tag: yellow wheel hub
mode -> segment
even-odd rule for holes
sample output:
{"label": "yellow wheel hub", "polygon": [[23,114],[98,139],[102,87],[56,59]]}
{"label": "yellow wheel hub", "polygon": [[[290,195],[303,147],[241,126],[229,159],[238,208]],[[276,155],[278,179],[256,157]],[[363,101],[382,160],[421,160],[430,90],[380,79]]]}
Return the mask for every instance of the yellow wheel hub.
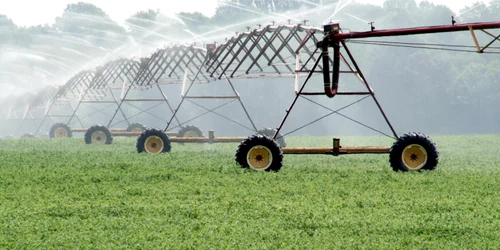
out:
{"label": "yellow wheel hub", "polygon": [[145,151],[152,154],[156,154],[162,152],[164,147],[164,145],[163,141],[160,137],[156,136],[150,136],[145,140],[144,145]]}
{"label": "yellow wheel hub", "polygon": [[427,151],[420,145],[416,144],[413,144],[406,146],[402,153],[402,160],[404,165],[410,170],[418,170],[422,168],[425,164],[427,161],[428,156]]}
{"label": "yellow wheel hub", "polygon": [[67,130],[66,129],[62,127],[59,127],[55,129],[54,134],[55,138],[67,138],[68,136]]}
{"label": "yellow wheel hub", "polygon": [[107,138],[106,134],[102,131],[96,131],[92,134],[91,139],[92,144],[105,144],[107,140]]}
{"label": "yellow wheel hub", "polygon": [[247,156],[247,162],[249,166],[250,167],[256,170],[265,170],[265,169],[269,168],[273,160],[273,157],[271,152],[268,148],[264,146],[259,145],[253,147],[248,151]]}
{"label": "yellow wheel hub", "polygon": [[184,137],[198,137],[198,133],[196,131],[190,130],[186,132],[185,132],[183,136]]}

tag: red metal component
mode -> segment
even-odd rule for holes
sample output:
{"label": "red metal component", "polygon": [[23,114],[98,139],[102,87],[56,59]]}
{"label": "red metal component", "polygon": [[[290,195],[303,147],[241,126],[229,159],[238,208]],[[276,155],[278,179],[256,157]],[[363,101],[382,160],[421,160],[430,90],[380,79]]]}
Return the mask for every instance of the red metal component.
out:
{"label": "red metal component", "polygon": [[[487,29],[493,29],[500,28],[500,22],[482,22],[480,23],[473,23],[454,25],[456,24],[448,25],[418,27],[398,29],[375,30],[364,32],[356,32],[340,33],[341,29],[338,23],[325,25],[324,28],[325,36],[322,42],[318,43],[316,47],[321,48],[322,52],[324,87],[324,91],[325,95],[331,98],[337,95],[339,83],[340,65],[340,43],[347,49],[345,42],[346,39],[354,39],[380,37],[414,35],[423,34],[440,33],[464,31],[470,31],[476,46],[479,53],[483,53],[485,49],[489,47],[495,41],[499,40],[500,36],[495,36],[484,30]],[[494,38],[492,41],[482,48],[479,44],[473,30],[481,30]],[[331,81],[330,78],[330,58],[328,48],[333,46],[333,63]]]}
{"label": "red metal component", "polygon": [[412,35],[423,34],[440,33],[453,32],[473,30],[490,29],[500,28],[500,22],[484,22],[480,23],[475,23],[452,25],[428,26],[424,27],[420,27],[397,29],[378,30],[363,32],[336,33],[334,33],[329,37],[333,41],[338,41],[346,39],[369,38],[376,37],[399,36]]}

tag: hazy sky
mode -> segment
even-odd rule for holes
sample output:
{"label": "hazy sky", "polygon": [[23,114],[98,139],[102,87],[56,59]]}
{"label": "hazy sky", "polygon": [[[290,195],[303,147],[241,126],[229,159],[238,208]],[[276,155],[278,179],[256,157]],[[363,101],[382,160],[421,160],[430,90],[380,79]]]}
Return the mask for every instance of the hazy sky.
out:
{"label": "hazy sky", "polygon": [[[28,26],[48,23],[52,24],[56,16],[60,16],[68,3],[75,3],[79,1],[89,2],[101,8],[114,20],[121,23],[128,17],[141,10],[154,9],[160,9],[163,13],[170,14],[177,13],[182,11],[189,12],[199,11],[208,16],[213,16],[218,0],[125,0],[0,0],[0,14],[6,15],[14,21],[17,25],[24,26]],[[448,5],[453,11],[457,12],[466,5],[471,5],[477,0],[430,0],[431,2]],[[359,2],[377,4],[381,4],[386,0],[355,0]],[[340,0],[344,3],[350,0]]]}

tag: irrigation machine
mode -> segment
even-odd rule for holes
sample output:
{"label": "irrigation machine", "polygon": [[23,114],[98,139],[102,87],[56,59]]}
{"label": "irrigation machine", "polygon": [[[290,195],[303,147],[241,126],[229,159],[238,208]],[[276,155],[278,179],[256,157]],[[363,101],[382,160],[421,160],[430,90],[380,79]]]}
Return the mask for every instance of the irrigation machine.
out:
{"label": "irrigation machine", "polygon": [[[43,109],[46,103],[47,103],[57,94],[57,88],[49,85],[42,88],[35,94],[28,92],[25,93],[21,96],[16,98],[12,101],[6,118],[6,122],[10,122],[12,124],[6,124],[7,127],[15,126],[15,131],[10,130],[23,138],[30,138],[35,137],[35,134],[29,133],[24,133],[25,130],[32,130],[37,127],[43,118]],[[41,136],[48,136],[46,134]],[[8,136],[13,136],[12,134]]]}
{"label": "irrigation machine", "polygon": [[[112,143],[113,136],[135,136],[147,128],[141,123],[135,122],[131,122],[130,119],[144,113],[155,116],[143,108],[133,104],[129,104],[132,108],[139,109],[138,113],[127,115],[123,108],[123,104],[129,102],[144,102],[148,101],[161,102],[155,106],[164,103],[171,107],[161,88],[157,86],[161,95],[161,99],[143,98],[131,98],[127,96],[136,90],[142,91],[151,89],[153,85],[143,86],[145,85],[136,84],[135,77],[144,71],[141,61],[132,59],[120,58],[106,63],[91,70],[83,70],[76,74],[71,78],[61,87],[57,96],[53,101],[47,104],[44,120],[51,117],[60,117],[67,118],[67,122],[61,122],[53,124],[49,133],[51,138],[63,138],[72,137],[73,132],[85,132],[84,138],[87,144],[93,143],[100,144],[108,144]],[[82,120],[98,113],[109,115],[106,111],[111,107],[116,107],[107,126],[99,124],[90,126],[87,130]],[[71,108],[65,110],[66,112],[60,110],[54,114],[54,105],[62,102],[69,103]],[[92,110],[85,116],[81,117],[77,111],[84,105]],[[121,123],[127,123],[127,128],[114,128],[114,126]],[[71,128],[70,124],[76,120],[81,128]],[[123,120],[119,121],[115,121],[119,113]],[[41,125],[37,131],[41,129]]]}
{"label": "irrigation machine", "polygon": [[[296,25],[269,25],[242,33],[217,46],[213,44],[207,45],[206,54],[203,63],[197,66],[195,76],[188,85],[181,101],[175,111],[177,112],[185,100],[189,100],[188,93],[200,74],[227,81],[234,90],[231,79],[236,78],[248,78],[295,77],[295,97],[278,127],[267,134],[257,133],[242,140],[235,154],[236,162],[244,168],[249,168],[259,171],[280,171],[284,154],[316,154],[336,156],[350,154],[389,154],[389,161],[393,171],[406,171],[433,170],[438,166],[439,154],[434,142],[425,134],[413,132],[399,136],[383,109],[348,46],[349,43],[358,43],[407,47],[415,47],[484,53],[498,53],[498,48],[490,46],[500,38],[487,30],[500,28],[500,22],[489,22],[457,24],[452,17],[452,23],[447,25],[381,30],[376,30],[372,25],[370,30],[365,32],[344,32],[338,23],[325,24],[321,29],[300,24]],[[299,98],[304,98],[314,103],[308,96],[326,96],[330,98],[345,96],[358,96],[362,99],[370,97],[391,133],[390,137],[395,140],[392,146],[349,147],[341,146],[340,138],[334,138],[332,147],[312,148],[293,148],[281,146],[279,142],[282,137],[281,132]],[[457,32],[462,31],[470,32],[474,46],[456,45],[460,48],[449,48],[455,45],[405,43],[362,40],[368,38],[403,36],[438,33]],[[163,132],[168,130],[171,120],[164,130],[148,129],[139,136],[137,142],[137,152],[159,153],[171,151],[170,142],[178,140],[169,137]],[[355,75],[364,90],[360,91],[350,91],[340,87],[340,75]],[[306,87],[313,75],[323,75],[322,91],[306,91]],[[223,142],[223,138],[219,140],[211,133],[209,137],[195,137],[179,140],[185,142]],[[333,109],[317,103],[332,114],[342,115],[340,111],[357,102]],[[476,32],[482,32],[484,37],[491,38],[483,45]],[[233,138],[226,141],[237,141],[241,138]]]}
{"label": "irrigation machine", "polygon": [[[264,127],[259,129],[250,115],[241,98],[233,79],[249,80],[255,78],[294,78],[298,80],[300,75],[307,71],[297,71],[294,65],[299,58],[297,54],[302,53],[309,57],[313,57],[315,52],[309,48],[319,41],[317,35],[322,29],[300,25],[282,25],[274,26],[268,25],[261,29],[257,29],[239,34],[220,45],[208,44],[203,51],[203,57],[197,58],[197,63],[186,65],[186,72],[193,77],[184,77],[181,99],[165,129],[152,128],[145,131],[138,137],[136,146],[138,152],[156,153],[169,152],[171,148],[171,142],[192,143],[212,143],[241,142],[249,137],[216,137],[213,131],[209,131],[208,136],[194,136],[187,138],[171,138],[164,134],[169,130],[176,115],[186,103],[191,103],[205,112],[200,115],[211,113],[246,128],[255,134],[270,137],[276,135],[276,129]],[[230,94],[222,95],[202,95],[192,94],[196,84],[206,79],[214,79],[227,87]],[[241,105],[245,117],[249,120],[250,126],[245,125],[228,116],[215,111],[223,106],[230,104],[237,101]],[[228,100],[223,104],[210,109],[196,102],[196,100]],[[280,147],[284,148],[286,144],[284,136],[278,134],[276,141]],[[309,59],[305,64],[310,64]]]}
{"label": "irrigation machine", "polygon": [[[14,133],[18,135],[22,132],[20,128],[24,127],[23,125],[27,119],[33,120],[34,116],[31,110],[31,104],[36,95],[31,92],[26,92],[12,99],[10,103],[8,103],[9,107],[8,108],[7,115],[5,118],[3,126],[7,134],[6,138],[14,137]],[[27,137],[32,136],[27,134],[22,134],[21,137]]]}
{"label": "irrigation machine", "polygon": [[[111,144],[113,136],[138,136],[147,128],[140,123],[131,123],[130,119],[142,114],[157,118],[170,126],[170,130],[178,128],[178,132],[164,131],[164,135],[175,136],[172,140],[180,142],[201,142],[200,138],[204,136],[201,129],[188,123],[209,113],[216,113],[216,109],[238,100],[242,107],[246,111],[238,93],[234,89],[232,83],[228,81],[232,91],[232,95],[222,96],[187,96],[185,90],[188,83],[208,83],[218,80],[207,74],[196,72],[196,69],[202,66],[207,56],[205,49],[199,48],[194,45],[172,45],[157,50],[148,57],[144,57],[139,60],[123,58],[108,62],[91,70],[85,70],[78,73],[69,80],[61,89],[60,97],[47,105],[46,117],[51,117],[52,104],[64,100],[74,103],[70,114],[60,115],[69,118],[66,123],[55,123],[50,130],[50,136],[60,138],[71,137],[73,132],[85,132],[85,143],[90,144]],[[212,109],[205,108],[205,112],[181,123],[178,117],[179,111],[173,109],[161,85],[182,84],[182,99],[230,99],[230,101]],[[88,129],[84,128],[82,120],[96,113],[104,113],[102,104],[109,104],[116,107],[107,125],[93,125]],[[165,102],[172,113],[170,120],[164,119],[151,110],[156,107]],[[87,105],[94,104],[101,105],[101,108],[91,108],[95,111],[83,117],[77,113],[83,104]],[[234,137],[230,138],[217,138],[217,141],[232,142],[239,142],[247,137]],[[126,105],[140,111],[134,114],[127,114],[123,107]],[[158,96],[158,98],[144,97],[143,90],[148,90]],[[253,130],[259,133],[275,134],[268,129],[257,130],[252,122]],[[142,107],[133,103],[144,103],[151,102],[157,103],[151,107]],[[129,124],[126,129],[111,128],[123,122]],[[70,123],[76,120],[83,128],[70,128]],[[151,133],[155,129],[150,129],[146,134]],[[177,126],[171,126],[175,120]]]}

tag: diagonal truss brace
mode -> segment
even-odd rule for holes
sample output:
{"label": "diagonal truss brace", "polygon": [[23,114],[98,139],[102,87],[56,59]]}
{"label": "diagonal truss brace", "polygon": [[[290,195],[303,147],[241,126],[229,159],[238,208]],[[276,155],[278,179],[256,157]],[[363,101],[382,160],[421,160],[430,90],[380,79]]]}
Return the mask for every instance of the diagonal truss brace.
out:
{"label": "diagonal truss brace", "polygon": [[[385,112],[380,104],[377,99],[373,90],[368,83],[362,72],[344,41],[342,41],[342,46],[348,56],[349,60],[348,62],[342,54],[340,57],[345,64],[349,67],[350,71],[343,71],[339,73],[348,73],[355,74],[357,77],[366,88],[368,90],[365,92],[339,92],[335,95],[351,95],[349,96],[358,95],[371,96],[395,138],[399,138],[397,133],[390,122]],[[282,121],[277,129],[273,139],[277,139],[279,134],[287,120],[299,97],[306,95],[324,95],[324,92],[305,92],[304,90],[307,84],[314,73],[319,73],[316,69],[322,59],[321,57],[318,57],[315,63],[301,87],[297,92],[296,90],[296,95],[285,115]],[[338,113],[335,111],[330,109],[334,113]]]}

